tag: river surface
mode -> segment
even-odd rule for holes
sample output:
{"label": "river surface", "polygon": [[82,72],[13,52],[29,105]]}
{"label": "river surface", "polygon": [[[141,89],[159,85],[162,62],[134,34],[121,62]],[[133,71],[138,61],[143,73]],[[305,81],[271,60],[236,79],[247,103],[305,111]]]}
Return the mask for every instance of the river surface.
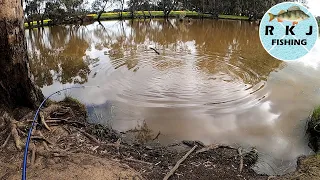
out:
{"label": "river surface", "polygon": [[[282,174],[294,170],[298,155],[313,153],[307,145],[305,133],[306,119],[316,105],[320,104],[320,42],[318,41],[311,53],[297,62],[285,62],[272,58],[263,48],[259,40],[258,26],[249,22],[222,20],[194,20],[190,22],[180,22],[173,20],[166,22],[162,20],[144,21],[110,21],[82,26],[65,26],[47,27],[43,29],[26,30],[31,69],[36,83],[46,96],[62,88],[83,85],[87,88],[70,90],[54,98],[60,99],[67,95],[77,98],[88,106],[89,114],[92,122],[110,125],[121,132],[140,126],[144,121],[155,136],[160,130],[159,140],[164,143],[170,143],[180,140],[200,140],[206,144],[219,143],[240,145],[245,148],[256,147],[260,154],[259,162],[255,168],[256,172],[271,174]],[[159,55],[149,47],[155,48],[160,54]]]}

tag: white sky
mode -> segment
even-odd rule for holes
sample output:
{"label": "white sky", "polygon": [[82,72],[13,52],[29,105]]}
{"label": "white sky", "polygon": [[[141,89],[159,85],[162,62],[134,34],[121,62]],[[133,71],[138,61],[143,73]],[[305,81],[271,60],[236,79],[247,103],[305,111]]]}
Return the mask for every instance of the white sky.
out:
{"label": "white sky", "polygon": [[317,16],[320,16],[320,0],[308,0],[307,2],[309,3],[307,4],[310,9],[309,11],[313,14]]}

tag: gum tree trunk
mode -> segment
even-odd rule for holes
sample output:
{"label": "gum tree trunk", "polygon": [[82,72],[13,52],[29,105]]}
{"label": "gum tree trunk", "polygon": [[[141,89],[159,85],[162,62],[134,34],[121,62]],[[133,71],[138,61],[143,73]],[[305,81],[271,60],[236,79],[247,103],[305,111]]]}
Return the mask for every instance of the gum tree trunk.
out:
{"label": "gum tree trunk", "polygon": [[24,33],[24,23],[22,1],[6,0],[0,0],[0,53],[0,106],[7,109],[12,109],[20,106],[34,108],[43,98],[41,91],[35,86],[32,80],[32,76],[29,69],[29,65],[26,48],[26,43]]}

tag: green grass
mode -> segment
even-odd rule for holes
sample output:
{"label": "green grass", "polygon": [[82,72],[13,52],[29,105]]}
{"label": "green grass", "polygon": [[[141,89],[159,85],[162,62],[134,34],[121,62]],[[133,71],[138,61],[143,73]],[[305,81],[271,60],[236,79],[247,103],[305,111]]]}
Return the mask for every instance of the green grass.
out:
{"label": "green grass", "polygon": [[223,19],[227,19],[242,20],[248,20],[249,18],[250,17],[242,16],[228,15],[219,15],[219,18]]}
{"label": "green grass", "polygon": [[311,117],[311,119],[318,120],[320,117],[320,105],[316,107],[313,111]]}
{"label": "green grass", "polygon": [[[197,12],[193,11],[172,11],[169,15],[170,17],[174,17],[178,16],[182,14],[187,16],[188,17],[196,17],[200,15]],[[120,13],[116,12],[109,12],[107,13],[103,13],[100,18],[102,20],[106,20],[119,19],[120,17]],[[248,20],[248,17],[243,16],[227,15],[219,15],[219,18],[224,19],[244,20]],[[163,11],[151,11],[151,16],[156,17],[163,17],[164,15]],[[127,19],[131,17],[131,13],[129,12],[123,12],[121,16],[125,19]],[[134,14],[135,18],[143,17],[143,12],[141,11],[136,11]],[[86,16],[90,16],[92,17],[96,20],[98,16],[97,14],[89,14]],[[44,25],[46,26],[50,20],[51,19],[48,19],[44,20]],[[145,15],[148,16],[149,16],[149,12],[148,11],[144,11]],[[33,25],[35,26],[37,25],[37,21],[33,21]],[[210,15],[206,14],[204,14],[204,17],[210,17]],[[26,23],[24,24],[26,28],[28,27],[28,23]]]}

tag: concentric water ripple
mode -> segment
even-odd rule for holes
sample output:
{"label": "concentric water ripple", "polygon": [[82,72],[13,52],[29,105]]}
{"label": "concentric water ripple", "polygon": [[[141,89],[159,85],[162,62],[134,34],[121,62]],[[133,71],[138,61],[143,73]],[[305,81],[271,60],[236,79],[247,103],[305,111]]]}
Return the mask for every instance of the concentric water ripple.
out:
{"label": "concentric water ripple", "polygon": [[[100,88],[86,88],[67,92],[66,94],[76,98],[88,106],[90,121],[98,123],[107,124],[120,131],[124,131],[135,128],[144,121],[153,132],[161,132],[159,139],[162,143],[171,143],[177,140],[200,140],[207,144],[218,143],[241,145],[243,147],[256,147],[261,155],[256,170],[261,173],[280,174],[294,169],[295,161],[297,157],[310,151],[304,137],[304,124],[302,120],[309,115],[311,109],[320,102],[319,89],[319,62],[309,57],[309,64],[297,63],[284,63],[271,57],[261,46],[256,25],[247,22],[219,20],[215,21],[207,20],[184,23],[173,20],[167,21],[153,20],[151,21],[109,21],[76,28],[65,26],[46,28],[40,31],[26,31],[32,70],[36,82],[46,95],[66,87],[84,85]],[[155,53],[150,47],[155,48],[160,54]]]}

